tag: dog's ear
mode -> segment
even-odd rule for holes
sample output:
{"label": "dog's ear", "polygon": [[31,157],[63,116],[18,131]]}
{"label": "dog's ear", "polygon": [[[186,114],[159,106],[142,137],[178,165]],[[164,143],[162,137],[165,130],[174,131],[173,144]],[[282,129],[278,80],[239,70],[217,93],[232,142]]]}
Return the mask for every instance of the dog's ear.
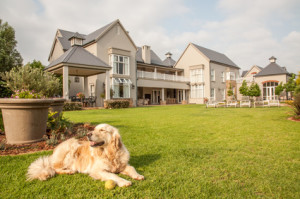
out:
{"label": "dog's ear", "polygon": [[117,129],[115,128],[114,127],[113,139],[114,145],[117,150],[121,148],[122,146],[121,136],[120,135]]}

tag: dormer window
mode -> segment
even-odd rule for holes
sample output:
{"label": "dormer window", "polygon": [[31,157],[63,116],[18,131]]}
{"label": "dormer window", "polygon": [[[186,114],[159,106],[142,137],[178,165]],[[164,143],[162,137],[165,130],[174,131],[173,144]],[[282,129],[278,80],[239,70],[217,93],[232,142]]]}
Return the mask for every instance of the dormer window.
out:
{"label": "dormer window", "polygon": [[83,44],[83,40],[86,39],[77,32],[73,35],[73,36],[69,38],[71,45],[72,46],[76,45],[78,46],[82,46]]}

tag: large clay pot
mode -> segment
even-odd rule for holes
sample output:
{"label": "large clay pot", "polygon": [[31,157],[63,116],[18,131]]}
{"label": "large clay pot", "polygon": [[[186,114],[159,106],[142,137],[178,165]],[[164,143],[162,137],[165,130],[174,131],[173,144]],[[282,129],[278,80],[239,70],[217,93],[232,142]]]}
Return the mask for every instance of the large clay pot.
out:
{"label": "large clay pot", "polygon": [[50,105],[55,100],[49,99],[12,99],[2,98],[0,101],[0,107],[2,110],[3,119],[6,138],[8,144],[23,144],[35,142],[42,140],[43,136],[46,132],[47,125],[48,111]]}
{"label": "large clay pot", "polygon": [[54,116],[54,117],[58,117],[62,111],[63,110],[64,102],[67,100],[63,98],[53,98],[54,102],[50,105],[50,110],[53,112],[57,112]]}

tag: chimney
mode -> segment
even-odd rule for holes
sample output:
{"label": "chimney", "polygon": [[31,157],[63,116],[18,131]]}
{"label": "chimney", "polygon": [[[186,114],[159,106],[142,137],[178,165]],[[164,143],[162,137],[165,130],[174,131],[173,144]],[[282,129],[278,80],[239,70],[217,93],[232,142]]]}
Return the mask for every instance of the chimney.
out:
{"label": "chimney", "polygon": [[83,42],[83,41],[85,38],[81,36],[77,31],[73,36],[69,38],[70,42],[71,42],[71,46],[77,45],[78,46],[82,46]]}
{"label": "chimney", "polygon": [[168,52],[165,54],[167,58],[171,58],[172,54],[173,53]]}
{"label": "chimney", "polygon": [[269,60],[271,63],[275,63],[276,62],[276,58],[273,56],[269,58]]}
{"label": "chimney", "polygon": [[143,46],[142,47],[142,58],[144,61],[144,63],[149,64],[151,64],[151,57],[150,46],[145,45]]}

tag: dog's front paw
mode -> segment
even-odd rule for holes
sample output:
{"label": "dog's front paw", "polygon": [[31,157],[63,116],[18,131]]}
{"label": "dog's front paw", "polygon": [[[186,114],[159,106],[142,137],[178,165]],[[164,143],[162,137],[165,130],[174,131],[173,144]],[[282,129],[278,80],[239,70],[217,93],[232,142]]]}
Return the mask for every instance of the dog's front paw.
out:
{"label": "dog's front paw", "polygon": [[143,175],[139,175],[139,174],[133,177],[135,178],[132,179],[139,180],[144,180],[144,176]]}
{"label": "dog's front paw", "polygon": [[131,186],[132,183],[131,182],[126,180],[122,180],[122,181],[117,182],[118,186],[121,187],[126,187]]}

